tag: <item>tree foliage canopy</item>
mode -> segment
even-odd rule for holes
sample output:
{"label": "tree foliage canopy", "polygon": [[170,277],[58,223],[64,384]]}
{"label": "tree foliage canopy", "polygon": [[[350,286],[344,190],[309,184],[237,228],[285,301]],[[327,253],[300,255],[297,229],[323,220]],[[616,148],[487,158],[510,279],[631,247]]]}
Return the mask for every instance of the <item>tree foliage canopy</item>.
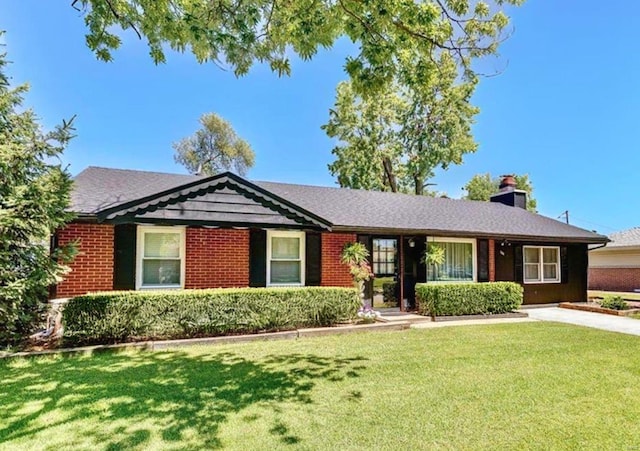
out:
{"label": "tree foliage canopy", "polygon": [[328,167],[342,187],[410,192],[421,195],[426,193],[426,181],[433,176],[436,168],[446,169],[452,164],[461,164],[465,153],[475,152],[477,146],[471,132],[471,126],[478,109],[469,103],[476,85],[476,78],[459,81],[455,62],[449,54],[443,52],[438,60],[431,63],[432,68],[419,91],[396,84],[376,96],[363,97],[356,93],[349,81],[339,84],[335,107],[330,112],[329,122],[323,127],[329,136],[338,139],[340,143],[332,150],[337,159]]}
{"label": "tree foliage canopy", "polygon": [[201,115],[200,122],[202,126],[195,134],[180,141],[173,145],[176,152],[175,161],[186,167],[189,172],[204,175],[213,175],[230,169],[243,176],[254,163],[254,152],[246,141],[237,136],[230,123],[215,113]]}
{"label": "tree foliage canopy", "polygon": [[[469,200],[490,201],[490,196],[498,192],[501,179],[500,177],[492,177],[489,172],[484,174],[477,174],[462,188],[468,192],[464,198]],[[527,173],[522,175],[514,175],[514,179],[516,183],[516,189],[522,190],[527,192],[527,210],[536,212],[537,206],[537,202],[533,195],[533,185]]]}
{"label": "tree foliage canopy", "polygon": [[350,81],[338,87],[336,106],[326,127],[327,133],[346,144],[333,150],[338,159],[331,168],[343,186],[410,191],[420,194],[425,192],[424,184],[436,168],[460,163],[464,153],[475,151],[476,147],[468,131],[472,117],[478,112],[467,103],[477,80],[473,60],[479,57],[496,54],[499,45],[506,37],[509,20],[504,10],[507,5],[521,5],[525,0],[70,0],[72,6],[83,12],[87,29],[86,42],[99,58],[108,62],[121,44],[122,30],[128,30],[147,42],[152,59],[157,63],[165,62],[167,49],[192,53],[199,62],[213,62],[240,75],[246,74],[255,62],[268,64],[279,76],[291,73],[290,58],[294,55],[308,61],[322,48],[330,48],[341,37],[353,42],[357,50],[343,64]]}
{"label": "tree foliage canopy", "polygon": [[73,255],[73,246],[55,249],[54,256],[60,263],[51,258],[49,244],[50,236],[73,217],[68,211],[72,183],[69,173],[56,161],[72,136],[72,122],[66,122],[49,132],[43,132],[34,113],[21,107],[24,95],[28,89],[28,85],[21,85],[12,89],[5,73],[6,62],[5,54],[0,54],[0,173],[2,177],[0,190],[0,345],[14,344],[33,330],[46,306],[47,290],[50,285],[60,281],[67,268],[61,264]]}
{"label": "tree foliage canopy", "polygon": [[148,43],[151,56],[156,63],[164,63],[166,47],[180,52],[191,51],[199,62],[211,61],[231,69],[237,75],[246,74],[255,62],[265,62],[279,75],[291,73],[289,55],[293,53],[305,60],[311,59],[321,48],[329,48],[341,37],[346,37],[358,46],[359,53],[346,59],[345,67],[357,93],[362,94],[394,81],[400,81],[401,85],[419,87],[428,75],[434,55],[444,51],[455,57],[462,71],[469,72],[471,58],[495,53],[509,20],[503,10],[505,4],[520,5],[524,0],[198,0],[70,0],[72,7],[85,12],[84,19],[88,29],[86,40],[99,59],[109,61],[122,42],[120,30],[131,30]]}

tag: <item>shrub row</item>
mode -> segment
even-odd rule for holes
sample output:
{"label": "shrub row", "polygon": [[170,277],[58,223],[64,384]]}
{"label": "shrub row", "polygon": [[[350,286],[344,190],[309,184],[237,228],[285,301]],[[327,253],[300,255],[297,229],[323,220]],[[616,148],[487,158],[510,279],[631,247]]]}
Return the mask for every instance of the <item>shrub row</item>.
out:
{"label": "shrub row", "polygon": [[429,283],[416,285],[416,297],[419,314],[430,316],[449,316],[483,314],[496,314],[509,312],[518,308],[522,304],[523,296],[523,289],[519,284],[512,282],[492,282],[488,283]]}
{"label": "shrub row", "polygon": [[383,302],[392,304],[397,304],[396,287],[396,282],[388,282],[382,284],[383,292]]}
{"label": "shrub row", "polygon": [[343,288],[304,287],[300,288],[259,288],[192,290],[103,292],[76,297],[70,300],[63,313],[65,342],[73,344],[87,344],[210,336],[285,330],[306,327],[328,326],[354,318],[361,304],[355,289]]}

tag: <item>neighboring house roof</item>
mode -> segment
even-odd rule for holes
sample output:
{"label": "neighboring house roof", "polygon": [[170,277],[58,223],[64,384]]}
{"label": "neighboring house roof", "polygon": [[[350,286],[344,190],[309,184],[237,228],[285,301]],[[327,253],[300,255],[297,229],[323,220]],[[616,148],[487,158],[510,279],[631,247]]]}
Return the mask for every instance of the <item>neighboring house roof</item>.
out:
{"label": "neighboring house roof", "polygon": [[610,241],[605,248],[597,249],[604,251],[617,249],[630,248],[640,247],[640,227],[635,227],[633,228],[613,233],[609,235]]}
{"label": "neighboring house roof", "polygon": [[[250,182],[228,173],[219,175],[255,190],[260,191],[260,195],[269,197],[313,221],[329,224],[334,231],[347,230],[360,230],[381,233],[425,233],[433,235],[488,236],[549,241],[561,241],[591,243],[603,243],[607,241],[606,237],[526,210],[497,203],[441,198],[394,193],[269,182]],[[119,211],[127,210],[127,214],[131,214],[131,208],[156,200],[156,210],[178,196],[191,197],[198,191],[203,192],[208,183],[215,183],[216,178],[151,172],[89,167],[76,176],[71,209],[79,214],[114,219]]]}

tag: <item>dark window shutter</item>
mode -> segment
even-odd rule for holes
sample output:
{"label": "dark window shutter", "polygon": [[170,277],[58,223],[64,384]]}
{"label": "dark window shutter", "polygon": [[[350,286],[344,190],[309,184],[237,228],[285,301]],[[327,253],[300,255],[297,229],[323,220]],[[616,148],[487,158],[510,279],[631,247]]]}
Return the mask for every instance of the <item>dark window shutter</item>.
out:
{"label": "dark window shutter", "polygon": [[560,246],[560,255],[561,277],[561,283],[564,284],[568,283],[569,270],[568,255],[568,246]]}
{"label": "dark window shutter", "polygon": [[305,239],[305,285],[310,286],[319,286],[321,283],[321,234],[316,232],[307,232]]}
{"label": "dark window shutter", "polygon": [[477,278],[478,282],[489,282],[489,244],[488,240],[482,239],[477,241]]}
{"label": "dark window shutter", "polygon": [[523,248],[520,244],[514,247],[514,281],[522,283],[523,281]]}
{"label": "dark window shutter", "polygon": [[136,236],[137,232],[135,224],[123,224],[115,226],[114,231],[114,290],[131,290],[135,289],[136,268]]}
{"label": "dark window shutter", "polygon": [[252,229],[250,232],[249,255],[249,270],[250,276],[249,285],[252,287],[265,287],[266,284],[267,234],[265,230],[257,229]]}

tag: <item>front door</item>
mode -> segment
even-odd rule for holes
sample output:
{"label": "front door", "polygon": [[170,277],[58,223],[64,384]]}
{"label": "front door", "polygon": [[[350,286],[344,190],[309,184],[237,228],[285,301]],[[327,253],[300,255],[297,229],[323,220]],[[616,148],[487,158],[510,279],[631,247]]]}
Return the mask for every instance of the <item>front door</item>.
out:
{"label": "front door", "polygon": [[386,238],[372,238],[371,249],[371,262],[372,270],[374,274],[372,299],[374,308],[399,307],[399,300],[398,269],[399,264],[398,239],[385,237]]}
{"label": "front door", "polygon": [[423,261],[423,257],[427,239],[423,236],[410,236],[404,238],[403,248],[404,252],[404,286],[405,308],[408,310],[413,310],[416,308],[415,287],[416,283],[426,282],[426,267]]}

